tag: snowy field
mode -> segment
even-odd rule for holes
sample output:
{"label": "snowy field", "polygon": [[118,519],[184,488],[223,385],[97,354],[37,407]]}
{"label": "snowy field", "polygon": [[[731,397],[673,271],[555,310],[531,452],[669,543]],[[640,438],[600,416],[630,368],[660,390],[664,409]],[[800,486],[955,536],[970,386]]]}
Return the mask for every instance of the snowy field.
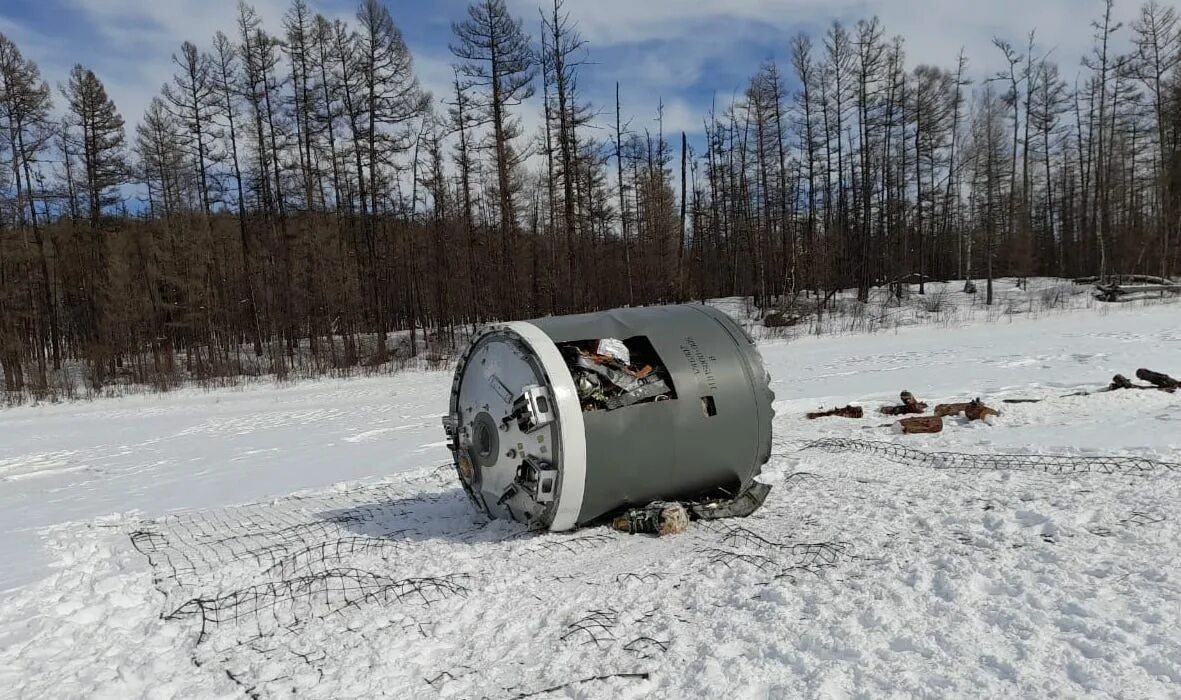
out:
{"label": "snowy field", "polygon": [[[0,411],[0,697],[44,697],[595,697],[1181,697],[1181,472],[1134,461],[1094,473],[934,468],[872,452],[799,449],[823,438],[893,443],[931,452],[1062,455],[1085,467],[1095,455],[1123,455],[1181,464],[1181,395],[1133,391],[1062,397],[1145,367],[1181,375],[1181,306],[1160,306],[1001,319],[989,324],[916,326],[883,333],[763,343],[776,394],[776,454],[762,477],[774,487],[765,509],[747,520],[716,523],[667,540],[628,536],[600,528],[564,535],[538,535],[476,517],[448,469],[439,418],[445,412],[449,373],[408,373],[392,377],[135,397]],[[989,424],[952,421],[940,436],[901,436],[875,411],[907,388],[929,403],[981,397],[1004,412]],[[864,420],[805,421],[804,412],[853,403],[867,407]],[[1040,404],[1001,405],[1004,398],[1040,398]]]}

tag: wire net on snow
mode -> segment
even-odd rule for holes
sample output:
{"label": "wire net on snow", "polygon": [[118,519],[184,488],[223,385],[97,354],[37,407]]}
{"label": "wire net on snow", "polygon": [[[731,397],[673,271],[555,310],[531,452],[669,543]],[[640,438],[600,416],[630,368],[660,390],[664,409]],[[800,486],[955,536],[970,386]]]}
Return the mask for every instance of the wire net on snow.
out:
{"label": "wire net on snow", "polygon": [[[342,537],[342,531],[349,526],[373,522],[382,512],[379,505],[358,507],[309,522],[305,513],[276,506],[263,515],[243,508],[238,513],[231,509],[182,514],[146,524],[130,535],[134,547],[147,557],[163,582],[182,587],[199,585],[220,568],[238,564],[252,565],[267,573],[296,574],[305,566],[313,566],[326,560],[339,561],[342,557],[361,551],[387,552],[397,550],[401,543],[395,539],[378,539],[367,536]],[[396,530],[381,535],[395,535]]]}
{"label": "wire net on snow", "polygon": [[619,612],[611,608],[603,610],[593,610],[583,617],[570,624],[560,638],[561,641],[577,640],[582,646],[593,645],[598,648],[602,648],[606,645],[615,641],[616,637],[612,630],[619,624]]}
{"label": "wire net on snow", "polygon": [[282,580],[272,581],[214,596],[193,598],[166,616],[166,620],[198,617],[201,624],[201,640],[215,627],[227,623],[249,622],[257,625],[258,634],[264,634],[271,628],[294,628],[313,618],[322,618],[365,604],[411,603],[429,605],[449,597],[468,592],[465,575],[400,579],[354,568],[338,568]]}
{"label": "wire net on snow", "polygon": [[[166,620],[196,618],[200,623],[200,642],[219,625],[248,623],[252,626],[246,634],[264,635],[368,604],[387,605],[398,603],[427,606],[449,597],[467,593],[466,574],[396,576],[397,557],[420,532],[414,526],[464,508],[462,491],[413,490],[414,480],[407,480],[310,497],[290,497],[270,503],[177,514],[144,523],[129,536],[135,549],[145,555],[155,572],[155,584],[166,595]],[[416,478],[425,486],[441,480],[436,471]]]}
{"label": "wire net on snow", "polygon": [[751,567],[776,579],[794,580],[798,574],[820,575],[823,571],[834,568],[843,561],[853,558],[853,544],[843,541],[783,542],[761,534],[742,524],[726,522],[701,523],[717,537],[703,544],[697,551],[710,563],[732,568],[741,565]]}
{"label": "wire net on snow", "polygon": [[828,438],[813,442],[803,447],[804,451],[813,450],[837,454],[844,453],[865,454],[885,459],[899,464],[919,466],[936,469],[948,469],[1038,472],[1054,475],[1099,474],[1145,474],[1162,471],[1175,472],[1181,471],[1181,464],[1159,461],[1133,456],[1057,455],[1018,454],[976,454],[949,452],[928,452],[893,443],[841,438]]}
{"label": "wire net on snow", "polygon": [[[167,595],[163,616],[200,629],[193,660],[215,663],[251,697],[285,695],[346,679],[371,659],[373,649],[393,648],[414,655],[419,637],[459,652],[404,665],[408,670],[390,673],[392,694],[409,697],[443,689],[450,695],[468,697],[530,696],[609,677],[602,669],[623,668],[622,677],[637,677],[670,661],[685,629],[699,623],[701,597],[688,593],[702,576],[732,567],[737,585],[770,585],[825,572],[851,558],[851,545],[815,536],[800,541],[794,534],[799,521],[785,510],[766,509],[757,520],[698,522],[685,537],[655,543],[600,527],[570,534],[530,531],[508,522],[499,527],[476,516],[450,470],[437,480],[408,486],[402,480],[319,495],[281,498],[268,503],[177,514],[140,524],[130,539],[154,567],[157,587]],[[582,604],[574,612],[540,620],[536,648],[528,644],[489,657],[484,650],[503,634],[505,616],[525,602],[555,600]],[[487,611],[461,627],[450,623],[459,607],[472,608]],[[555,668],[549,677],[515,670]]]}

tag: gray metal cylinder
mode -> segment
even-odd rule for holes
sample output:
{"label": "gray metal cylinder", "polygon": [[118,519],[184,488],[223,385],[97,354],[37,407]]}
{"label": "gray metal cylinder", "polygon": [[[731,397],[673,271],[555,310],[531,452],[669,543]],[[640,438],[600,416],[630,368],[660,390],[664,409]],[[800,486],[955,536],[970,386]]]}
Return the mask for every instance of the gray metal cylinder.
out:
{"label": "gray metal cylinder", "polygon": [[[654,501],[736,497],[748,488],[770,456],[773,395],[761,357],[746,332],[726,314],[704,304],[627,309],[488,326],[477,334],[457,365],[445,426],[460,480],[477,506],[491,517],[511,518],[535,527],[562,531],[590,523],[616,511]],[[612,355],[598,351],[608,340]]]}

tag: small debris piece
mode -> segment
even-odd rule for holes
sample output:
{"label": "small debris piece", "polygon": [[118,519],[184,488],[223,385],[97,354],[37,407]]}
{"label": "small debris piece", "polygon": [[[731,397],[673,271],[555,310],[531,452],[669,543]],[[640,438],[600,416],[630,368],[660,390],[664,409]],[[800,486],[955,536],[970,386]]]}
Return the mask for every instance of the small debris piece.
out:
{"label": "small debris piece", "polygon": [[988,417],[993,416],[1000,416],[999,412],[986,405],[978,398],[969,403],[965,412],[966,417],[971,421],[983,420]]}
{"label": "small debris piece", "polygon": [[632,534],[653,534],[659,536],[675,535],[685,532],[689,525],[689,513],[681,503],[656,501],[643,508],[632,509],[615,519],[612,524],[614,529]]}
{"label": "small debris piece", "polygon": [[828,411],[808,413],[807,418],[811,420],[828,417],[838,417],[856,419],[860,419],[864,417],[864,412],[862,407],[849,405],[843,408],[832,409]]}
{"label": "small debris piece", "polygon": [[678,534],[685,532],[688,528],[689,524],[689,516],[685,507],[678,503],[664,509],[661,514],[661,522],[657,532],[661,536],[666,536]]}
{"label": "small debris piece", "polygon": [[1174,391],[1181,388],[1181,381],[1173,378],[1166,374],[1160,373],[1147,369],[1139,369],[1136,374],[1137,378],[1150,383],[1160,389],[1168,391]]}
{"label": "small debris piece", "polygon": [[943,428],[943,418],[938,416],[931,417],[918,417],[908,418],[900,420],[898,424],[901,428],[904,434],[929,434],[942,432]]}
{"label": "small debris piece", "polygon": [[902,391],[900,397],[904,405],[916,412],[926,411],[927,404],[918,402],[911,392],[907,391]]}
{"label": "small debris piece", "polygon": [[888,406],[880,408],[880,412],[885,415],[916,415],[921,414],[927,410],[928,405],[918,401],[910,391],[902,391],[900,397],[903,405],[898,406]]}
{"label": "small debris piece", "polygon": [[1003,402],[1007,404],[1034,404],[1041,403],[1044,399],[1004,399]]}
{"label": "small debris piece", "polygon": [[606,410],[615,410],[647,400],[666,395],[668,391],[668,385],[663,382],[655,382],[640,386],[619,396],[606,399]]}
{"label": "small debris piece", "polygon": [[621,340],[613,338],[605,338],[598,341],[595,350],[595,354],[605,357],[609,357],[619,362],[624,365],[630,365],[631,361],[630,352],[625,343]]}
{"label": "small debris piece", "polygon": [[744,518],[750,516],[762,506],[770,492],[772,486],[756,481],[736,498],[723,498],[694,502],[690,502],[687,506],[691,520],[714,520],[726,518]]}
{"label": "small debris piece", "polygon": [[1129,389],[1135,389],[1140,388],[1133,384],[1129,379],[1122,375],[1117,374],[1113,378],[1108,390],[1111,391]]}

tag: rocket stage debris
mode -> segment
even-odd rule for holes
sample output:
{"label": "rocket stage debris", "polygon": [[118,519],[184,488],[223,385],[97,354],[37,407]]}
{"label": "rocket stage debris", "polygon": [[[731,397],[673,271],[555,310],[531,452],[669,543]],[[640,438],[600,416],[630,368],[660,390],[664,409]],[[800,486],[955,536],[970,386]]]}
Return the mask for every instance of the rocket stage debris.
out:
{"label": "rocket stage debris", "polygon": [[449,411],[443,421],[460,480],[477,507],[491,517],[515,519],[532,527],[561,531],[605,520],[612,515],[626,532],[670,532],[682,530],[680,514],[668,505],[681,503],[688,519],[749,515],[763,503],[769,489],[753,480],[770,456],[772,411],[769,378],[755,346],[745,331],[724,313],[706,306],[687,305],[630,309],[492,325],[477,334],[457,365]]}

